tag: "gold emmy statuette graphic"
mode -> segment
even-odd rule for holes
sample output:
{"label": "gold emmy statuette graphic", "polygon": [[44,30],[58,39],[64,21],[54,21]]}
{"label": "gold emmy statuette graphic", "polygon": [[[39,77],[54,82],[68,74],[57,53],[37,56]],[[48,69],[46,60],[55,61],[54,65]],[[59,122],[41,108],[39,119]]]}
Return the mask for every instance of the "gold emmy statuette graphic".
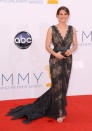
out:
{"label": "gold emmy statuette graphic", "polygon": [[48,4],[58,4],[58,0],[48,0]]}
{"label": "gold emmy statuette graphic", "polygon": [[[45,66],[45,68],[48,72],[50,80],[51,80],[50,69],[49,71],[49,66],[47,66],[49,65]],[[51,83],[47,83],[46,85],[47,87],[51,87]]]}

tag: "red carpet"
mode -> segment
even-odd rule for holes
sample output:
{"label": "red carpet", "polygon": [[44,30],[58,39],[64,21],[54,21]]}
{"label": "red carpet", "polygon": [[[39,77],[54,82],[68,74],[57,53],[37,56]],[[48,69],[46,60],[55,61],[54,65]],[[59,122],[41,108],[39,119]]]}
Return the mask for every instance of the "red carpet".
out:
{"label": "red carpet", "polygon": [[66,119],[64,119],[63,123],[59,123],[55,120],[45,117],[39,119],[33,120],[30,124],[26,124],[28,125],[22,123],[22,119],[12,120],[11,121],[12,116],[5,116],[6,112],[8,112],[10,108],[11,108],[15,107],[19,105],[32,103],[35,99],[28,99],[14,100],[10,100],[0,101],[0,131],[39,131],[59,131],[92,131],[92,95],[82,95],[78,96],[67,96],[67,106],[66,111],[67,109],[67,115]]}

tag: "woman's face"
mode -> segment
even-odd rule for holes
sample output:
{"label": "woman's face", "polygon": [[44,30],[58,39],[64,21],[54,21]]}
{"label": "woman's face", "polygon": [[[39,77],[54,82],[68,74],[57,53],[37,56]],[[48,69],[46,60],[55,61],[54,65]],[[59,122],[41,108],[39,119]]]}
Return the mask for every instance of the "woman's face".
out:
{"label": "woman's face", "polygon": [[60,22],[64,22],[65,23],[68,19],[69,16],[66,11],[65,13],[65,10],[60,10],[59,15],[57,15],[57,17],[59,21]]}

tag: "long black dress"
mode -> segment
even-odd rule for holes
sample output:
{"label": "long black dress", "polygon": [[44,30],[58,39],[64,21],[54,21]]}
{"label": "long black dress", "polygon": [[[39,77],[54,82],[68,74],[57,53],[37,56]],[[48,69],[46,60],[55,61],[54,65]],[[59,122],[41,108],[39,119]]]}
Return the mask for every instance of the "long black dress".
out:
{"label": "long black dress", "polygon": [[[61,116],[67,115],[66,109],[65,108],[67,104],[66,95],[68,87],[69,80],[71,71],[72,63],[72,54],[64,59],[59,59],[54,56],[51,53],[49,61],[49,65],[51,77],[51,87],[43,94],[39,97],[32,103],[26,105],[22,105],[15,107],[17,108],[10,109],[10,111],[5,115],[8,116],[13,116],[12,120],[25,117],[27,119],[23,120],[23,123],[27,124],[31,122],[32,120],[40,118],[44,116],[46,116],[50,118],[56,119]],[[63,38],[58,29],[55,25],[53,25],[51,26],[52,30],[52,42],[54,46],[54,49],[52,49],[56,52],[61,51],[64,56],[65,51],[70,48],[71,44],[73,41],[73,27],[70,25],[68,25],[67,33],[66,34],[64,38]]]}

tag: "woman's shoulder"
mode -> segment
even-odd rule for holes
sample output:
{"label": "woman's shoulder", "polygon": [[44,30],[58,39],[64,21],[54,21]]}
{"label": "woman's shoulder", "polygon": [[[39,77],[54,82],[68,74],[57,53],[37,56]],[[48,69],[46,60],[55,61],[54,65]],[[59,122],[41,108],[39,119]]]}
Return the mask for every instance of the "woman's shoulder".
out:
{"label": "woman's shoulder", "polygon": [[52,31],[55,25],[51,25],[51,26],[49,27]]}
{"label": "woman's shoulder", "polygon": [[55,25],[52,25],[48,27],[48,31],[51,32],[52,32],[53,29]]}
{"label": "woman's shoulder", "polygon": [[52,33],[52,27],[50,25],[47,30],[48,33]]}
{"label": "woman's shoulder", "polygon": [[71,25],[68,25],[74,29],[72,30],[76,30],[75,26]]}
{"label": "woman's shoulder", "polygon": [[74,34],[76,31],[76,30],[75,26],[71,25],[69,25],[73,31]]}

